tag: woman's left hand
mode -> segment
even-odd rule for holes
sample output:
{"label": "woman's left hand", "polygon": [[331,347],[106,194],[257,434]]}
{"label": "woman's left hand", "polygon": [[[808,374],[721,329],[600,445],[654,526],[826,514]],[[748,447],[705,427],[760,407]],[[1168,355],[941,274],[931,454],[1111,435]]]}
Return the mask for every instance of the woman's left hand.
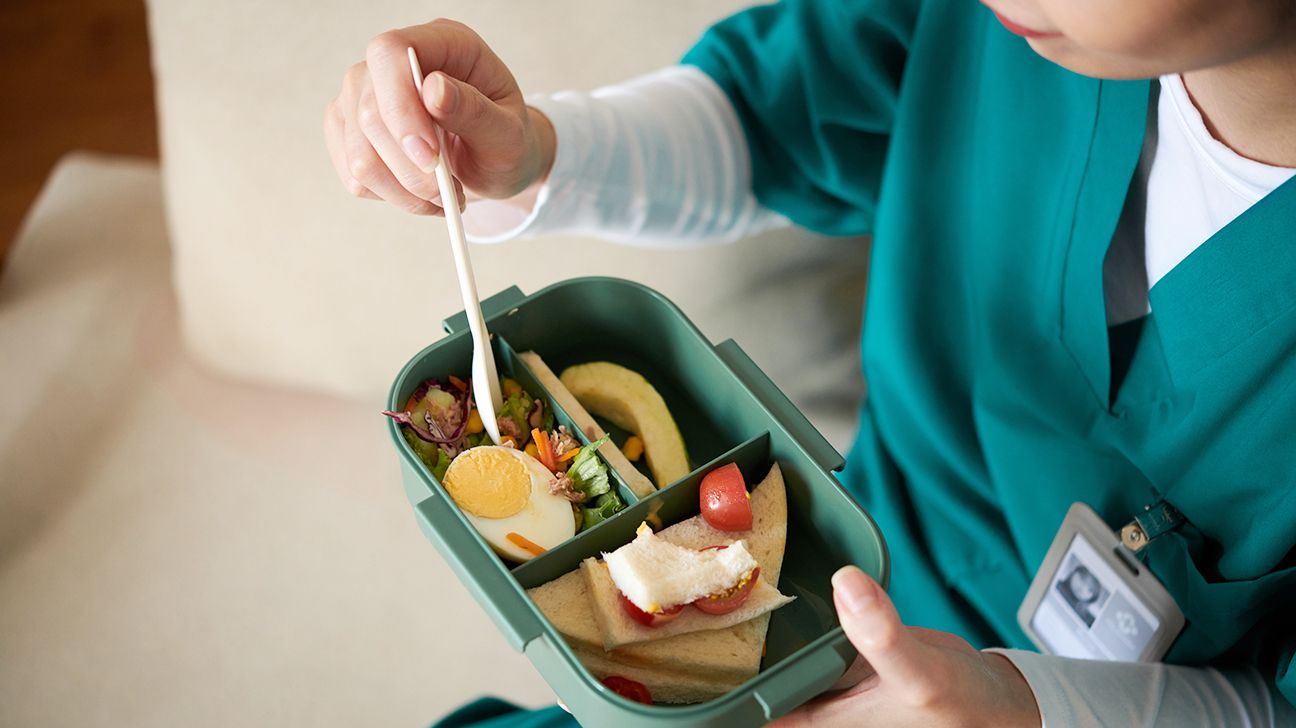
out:
{"label": "woman's left hand", "polygon": [[999,654],[976,651],[964,640],[950,633],[903,625],[889,597],[876,582],[854,566],[841,569],[833,577],[835,607],[846,635],[861,655],[846,675],[860,679],[854,685],[819,697],[772,723],[771,728],[858,726],[985,726],[1037,728],[1042,722],[1032,690],[1010,660]]}

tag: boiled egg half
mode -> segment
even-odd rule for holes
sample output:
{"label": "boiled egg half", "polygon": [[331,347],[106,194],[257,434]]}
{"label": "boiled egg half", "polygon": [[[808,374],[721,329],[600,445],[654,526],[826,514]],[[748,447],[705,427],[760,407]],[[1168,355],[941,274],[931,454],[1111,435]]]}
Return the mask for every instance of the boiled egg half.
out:
{"label": "boiled egg half", "polygon": [[550,492],[549,485],[554,476],[535,458],[519,450],[498,446],[480,446],[463,451],[453,459],[442,482],[447,492],[490,546],[503,557],[523,563],[574,536],[576,526],[571,502]]}

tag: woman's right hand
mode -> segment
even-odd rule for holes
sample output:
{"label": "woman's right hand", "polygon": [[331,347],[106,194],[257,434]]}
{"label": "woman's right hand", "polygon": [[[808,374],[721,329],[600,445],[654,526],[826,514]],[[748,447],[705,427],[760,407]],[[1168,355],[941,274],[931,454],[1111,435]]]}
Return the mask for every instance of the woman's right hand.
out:
{"label": "woman's right hand", "polygon": [[[543,114],[526,106],[512,73],[473,30],[455,21],[442,20],[383,33],[369,41],[365,59],[351,67],[344,77],[340,93],[325,109],[324,130],[329,153],[341,182],[356,197],[384,200],[415,214],[443,214],[434,170],[438,154],[444,151],[457,182],[461,207],[465,191],[471,196],[500,199],[513,197],[544,182],[553,163],[555,144],[553,128]],[[426,74],[421,97],[414,87],[407,51],[413,47]],[[440,150],[436,128],[444,130],[447,150]]]}

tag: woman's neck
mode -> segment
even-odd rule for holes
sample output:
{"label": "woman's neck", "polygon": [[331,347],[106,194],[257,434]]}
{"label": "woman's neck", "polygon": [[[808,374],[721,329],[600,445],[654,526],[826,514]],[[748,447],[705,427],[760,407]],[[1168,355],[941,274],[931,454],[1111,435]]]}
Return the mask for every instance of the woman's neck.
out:
{"label": "woman's neck", "polygon": [[1184,83],[1212,135],[1242,156],[1274,166],[1296,167],[1296,42],[1289,42],[1226,64],[1184,73]]}

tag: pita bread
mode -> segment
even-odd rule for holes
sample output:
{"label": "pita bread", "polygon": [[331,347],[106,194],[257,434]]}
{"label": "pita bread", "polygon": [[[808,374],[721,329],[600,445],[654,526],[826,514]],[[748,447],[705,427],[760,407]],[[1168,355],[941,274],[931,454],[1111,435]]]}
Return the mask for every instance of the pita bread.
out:
{"label": "pita bread", "polygon": [[689,704],[702,702],[720,697],[742,684],[746,678],[726,678],[718,676],[704,676],[651,666],[628,665],[609,658],[602,651],[592,652],[577,648],[574,652],[588,670],[600,679],[613,675],[628,678],[643,684],[647,687],[654,703],[677,704]]}
{"label": "pita bread", "polygon": [[597,654],[611,664],[658,668],[666,672],[741,681],[755,674],[759,668],[760,652],[752,652],[749,645],[763,642],[768,614],[737,626],[628,646],[608,652],[603,647],[603,637],[597,624],[585,577],[579,569],[527,592],[536,604],[578,654]]}

